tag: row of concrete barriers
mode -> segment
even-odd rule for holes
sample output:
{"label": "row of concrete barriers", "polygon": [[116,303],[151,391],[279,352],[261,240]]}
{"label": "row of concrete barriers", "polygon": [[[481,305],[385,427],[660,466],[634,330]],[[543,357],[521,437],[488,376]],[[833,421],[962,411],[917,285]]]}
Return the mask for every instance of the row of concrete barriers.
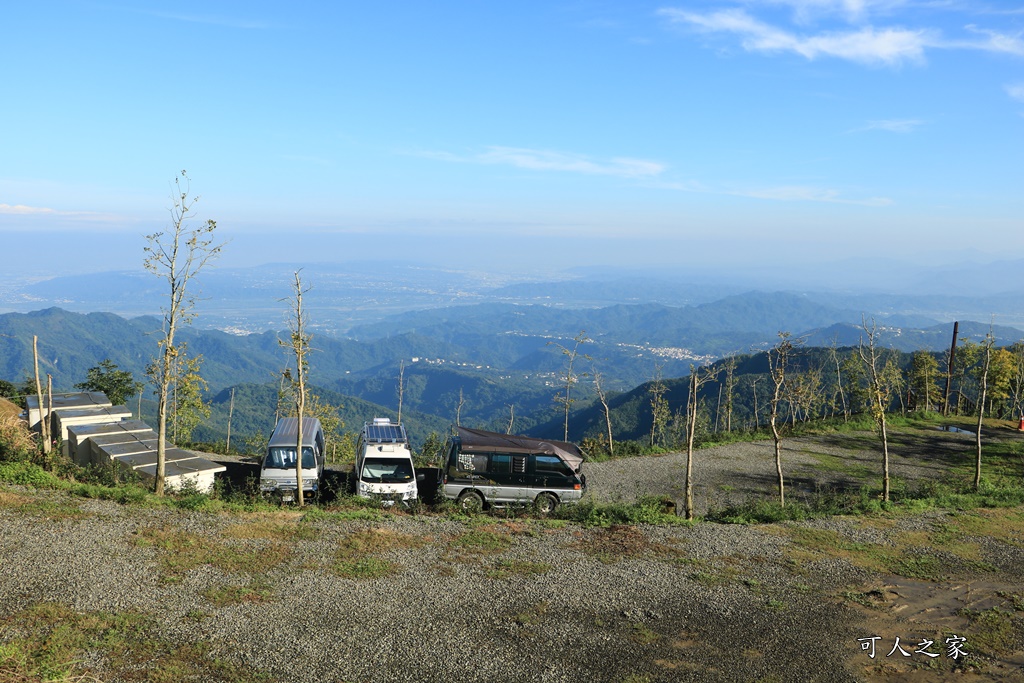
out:
{"label": "row of concrete barriers", "polygon": [[[60,435],[64,454],[80,466],[112,467],[116,473],[134,472],[149,480],[156,479],[158,434],[140,419],[132,419],[131,411],[126,406],[113,406],[102,392],[59,393],[44,399],[44,405],[41,411],[36,396],[27,397],[27,417],[30,428],[38,429],[44,416],[50,417],[53,437]],[[213,487],[216,474],[226,470],[225,466],[210,461],[191,451],[168,444],[165,453],[165,486],[170,489],[180,489],[186,486],[194,486],[199,492],[209,492]]]}

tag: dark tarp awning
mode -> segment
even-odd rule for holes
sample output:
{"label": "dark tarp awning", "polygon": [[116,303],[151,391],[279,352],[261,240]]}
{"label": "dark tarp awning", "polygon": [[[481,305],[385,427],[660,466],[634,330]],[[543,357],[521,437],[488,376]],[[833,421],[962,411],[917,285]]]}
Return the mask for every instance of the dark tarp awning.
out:
{"label": "dark tarp awning", "polygon": [[583,454],[576,445],[568,442],[546,440],[523,436],[512,435],[467,428],[459,426],[457,430],[462,443],[461,450],[468,453],[479,452],[538,453],[556,455],[577,473],[584,460]]}

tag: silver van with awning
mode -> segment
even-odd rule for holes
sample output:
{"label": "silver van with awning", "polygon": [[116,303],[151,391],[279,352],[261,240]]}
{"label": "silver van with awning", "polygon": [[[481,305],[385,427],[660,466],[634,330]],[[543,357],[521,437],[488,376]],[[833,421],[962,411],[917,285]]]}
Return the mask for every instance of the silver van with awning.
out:
{"label": "silver van with awning", "polygon": [[572,443],[458,427],[450,448],[443,476],[443,491],[445,498],[456,500],[463,509],[481,508],[487,505],[502,505],[533,503],[541,514],[552,512],[561,502],[575,502],[580,500],[586,487],[586,480],[581,471],[584,457],[579,448]]}

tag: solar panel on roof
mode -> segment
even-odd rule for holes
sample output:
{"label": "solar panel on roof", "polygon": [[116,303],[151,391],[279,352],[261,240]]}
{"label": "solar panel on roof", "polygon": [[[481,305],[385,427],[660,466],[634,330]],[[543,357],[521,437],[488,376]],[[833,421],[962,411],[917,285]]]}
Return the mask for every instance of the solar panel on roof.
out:
{"label": "solar panel on roof", "polygon": [[386,443],[391,442],[403,442],[407,440],[403,426],[395,424],[366,424],[364,428],[366,435],[366,440],[370,442]]}

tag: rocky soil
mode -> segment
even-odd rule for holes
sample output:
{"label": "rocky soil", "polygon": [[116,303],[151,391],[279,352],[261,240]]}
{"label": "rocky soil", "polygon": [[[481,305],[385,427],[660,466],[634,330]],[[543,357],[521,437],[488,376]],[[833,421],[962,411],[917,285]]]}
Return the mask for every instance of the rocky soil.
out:
{"label": "rocky soil", "polygon": [[[0,645],[12,634],[25,607],[49,601],[80,612],[142,612],[155,616],[162,635],[174,642],[205,642],[210,656],[230,661],[241,679],[262,675],[274,681],[705,681],[1020,680],[1024,657],[1024,540],[1013,532],[975,537],[966,532],[937,550],[928,541],[960,517],[936,512],[910,516],[830,519],[798,524],[747,526],[710,524],[589,528],[553,520],[381,513],[371,520],[325,515],[300,520],[299,513],[215,514],[121,505],[8,487],[0,491]],[[741,444],[697,452],[697,500],[702,509],[753,494],[770,493],[773,480],[771,444]],[[811,490],[812,467],[825,486],[853,486],[857,465],[876,467],[869,440],[802,439],[789,441],[785,457],[797,490]],[[590,495],[606,501],[631,499],[646,493],[679,496],[681,455],[589,464]],[[956,435],[940,435],[937,447],[908,434],[898,458],[901,477],[919,477],[963,449]],[[241,559],[181,564],[189,550],[166,539],[204,539],[214,550]],[[938,657],[887,655],[897,635],[911,651],[927,637]],[[100,657],[84,658],[82,668],[98,680],[119,680]],[[218,600],[225,588],[253,586],[264,586],[258,599]],[[953,633],[966,638],[967,658],[948,656],[944,642]],[[996,644],[977,614],[1004,615]],[[861,647],[878,635],[874,659]],[[846,468],[836,468],[832,458],[847,458]]]}

